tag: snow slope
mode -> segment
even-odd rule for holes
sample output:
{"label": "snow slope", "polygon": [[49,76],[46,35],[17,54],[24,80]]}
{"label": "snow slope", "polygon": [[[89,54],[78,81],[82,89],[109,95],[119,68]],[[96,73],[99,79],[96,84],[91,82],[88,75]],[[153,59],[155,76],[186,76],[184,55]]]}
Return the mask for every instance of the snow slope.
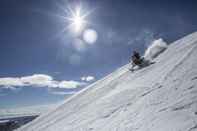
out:
{"label": "snow slope", "polygon": [[169,45],[168,49],[155,59],[156,63],[152,65],[132,73],[128,71],[129,64],[124,66],[102,79],[96,82],[80,92],[65,101],[65,103],[53,111],[45,114],[28,124],[17,130],[18,131],[192,131],[197,130],[197,32],[196,32],[177,41]]}

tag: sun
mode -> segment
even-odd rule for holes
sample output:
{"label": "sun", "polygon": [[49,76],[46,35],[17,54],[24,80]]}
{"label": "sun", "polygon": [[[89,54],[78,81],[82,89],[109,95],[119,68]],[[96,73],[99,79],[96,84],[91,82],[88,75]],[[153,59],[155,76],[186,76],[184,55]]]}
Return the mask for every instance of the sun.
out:
{"label": "sun", "polygon": [[87,23],[87,22],[86,18],[87,14],[82,14],[82,11],[80,7],[78,7],[73,11],[74,10],[70,10],[71,14],[70,12],[71,16],[66,19],[68,19],[70,24],[69,26],[75,33],[79,33],[82,32],[82,31],[86,25]]}
{"label": "sun", "polygon": [[79,9],[76,11],[76,15],[75,13],[72,19],[71,17],[72,20],[70,20],[74,23],[72,23],[75,31],[78,32],[80,32],[83,28],[85,26],[86,22],[84,18],[81,14],[80,10]]}
{"label": "sun", "polygon": [[71,33],[71,34],[78,37],[78,36],[82,36],[84,31],[88,28],[94,24],[90,21],[90,15],[97,9],[95,8],[90,10],[87,8],[82,8],[82,4],[78,3],[77,5],[69,5],[69,3],[66,7],[58,4],[60,9],[64,11],[56,15],[62,20],[64,27],[63,27],[61,32],[63,33],[67,31],[68,29]]}

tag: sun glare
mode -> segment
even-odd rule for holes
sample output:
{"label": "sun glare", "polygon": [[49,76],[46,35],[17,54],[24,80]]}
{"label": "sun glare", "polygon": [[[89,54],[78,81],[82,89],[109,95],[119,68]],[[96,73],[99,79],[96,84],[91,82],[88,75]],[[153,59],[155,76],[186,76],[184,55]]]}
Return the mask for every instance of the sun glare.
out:
{"label": "sun glare", "polygon": [[82,15],[81,8],[75,8],[77,9],[73,12],[72,10],[72,13],[70,14],[72,14],[70,18],[69,19],[71,23],[71,29],[74,30],[75,33],[77,33],[81,32],[84,28],[86,24],[85,15]]}
{"label": "sun glare", "polygon": [[[80,3],[77,7],[76,5],[75,8],[73,6],[69,6],[66,8],[62,8],[64,7],[60,8],[63,9],[65,14],[64,15],[60,15],[61,19],[62,17],[65,23],[66,24],[64,30],[63,28],[63,32],[64,32],[68,29],[72,32],[73,38],[78,38],[83,40],[80,41],[83,41],[88,44],[92,44],[96,42],[98,35],[97,37],[97,33],[94,29],[90,29],[90,26],[92,26],[92,24],[89,20],[88,22],[88,16],[94,12],[95,10],[96,9],[90,10],[88,10],[84,8],[83,9]],[[84,47],[80,46],[78,46],[83,44],[79,44],[79,45],[76,46],[78,50],[79,48],[80,52]]]}
{"label": "sun glare", "polygon": [[76,32],[78,32],[83,28],[84,22],[83,18],[79,15],[76,15],[73,19],[73,24]]}

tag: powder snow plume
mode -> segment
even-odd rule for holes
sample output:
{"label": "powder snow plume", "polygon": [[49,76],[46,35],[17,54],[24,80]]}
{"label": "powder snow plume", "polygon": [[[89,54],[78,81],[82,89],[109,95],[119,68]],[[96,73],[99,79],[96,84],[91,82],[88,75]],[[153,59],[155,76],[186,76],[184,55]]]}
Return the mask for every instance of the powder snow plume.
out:
{"label": "powder snow plume", "polygon": [[150,60],[154,59],[156,57],[166,49],[167,49],[168,45],[161,37],[160,39],[154,40],[150,45],[145,52],[144,57],[145,59]]}

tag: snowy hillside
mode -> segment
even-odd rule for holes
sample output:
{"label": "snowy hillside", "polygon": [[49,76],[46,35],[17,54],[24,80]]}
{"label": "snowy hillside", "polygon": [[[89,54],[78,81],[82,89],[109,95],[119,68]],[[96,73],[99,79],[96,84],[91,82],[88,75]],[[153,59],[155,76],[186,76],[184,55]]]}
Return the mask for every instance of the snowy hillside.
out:
{"label": "snowy hillside", "polygon": [[197,33],[194,33],[175,42],[169,46],[167,50],[160,55],[155,59],[156,63],[133,73],[128,70],[129,65],[125,65],[111,74],[91,85],[69,99],[66,100],[64,104],[60,106],[55,110],[40,117],[19,129],[17,131],[192,131],[197,130]]}

